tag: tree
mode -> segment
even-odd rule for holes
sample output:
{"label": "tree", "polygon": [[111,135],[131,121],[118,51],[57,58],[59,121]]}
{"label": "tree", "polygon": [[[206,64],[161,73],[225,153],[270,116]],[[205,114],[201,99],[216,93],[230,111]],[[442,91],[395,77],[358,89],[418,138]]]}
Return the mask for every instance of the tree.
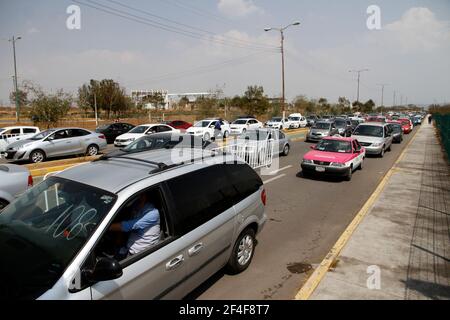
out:
{"label": "tree", "polygon": [[339,110],[339,114],[340,113],[344,114],[352,112],[351,111],[351,104],[349,100],[345,97],[339,97],[338,101],[338,105],[337,106]]}
{"label": "tree", "polygon": [[362,105],[362,112],[366,113],[370,113],[373,112],[373,108],[375,107],[375,104],[373,100],[371,99],[369,100]]}
{"label": "tree", "polygon": [[155,92],[152,94],[147,96],[143,99],[143,103],[149,104],[147,103],[149,103],[153,105],[158,111],[159,107],[163,105],[165,101],[165,99],[162,93],[160,92]]}
{"label": "tree", "polygon": [[35,86],[30,90],[33,96],[30,100],[31,109],[30,116],[32,121],[44,124],[49,128],[52,126],[56,126],[61,119],[66,116],[69,110],[72,103],[72,98],[70,94],[66,93],[61,89],[57,90],[55,94],[48,94],[43,91],[41,87]]}
{"label": "tree", "polygon": [[316,102],[312,100],[309,100],[306,96],[302,95],[297,97],[296,97],[294,101],[294,110],[297,112],[304,114],[312,114],[316,112]]}
{"label": "tree", "polygon": [[319,106],[319,109],[321,113],[330,113],[331,111],[331,106],[326,98],[320,98],[318,102]]}
{"label": "tree", "polygon": [[261,115],[267,113],[268,109],[269,109],[270,105],[268,98],[264,94],[264,90],[262,86],[248,86],[246,91],[243,96],[240,100],[240,107],[243,111],[249,115],[256,115],[254,116]]}
{"label": "tree", "polygon": [[[19,107],[26,106],[28,103],[28,93],[26,90],[18,89],[18,101]],[[15,105],[16,101],[16,94],[14,90],[13,92],[11,92],[9,97],[10,99],[11,104]]]}
{"label": "tree", "polygon": [[185,96],[181,98],[179,102],[179,106],[185,109],[186,108],[190,105],[190,103],[189,99]]}
{"label": "tree", "polygon": [[203,118],[206,118],[215,116],[216,114],[217,109],[218,105],[218,100],[214,97],[200,97],[196,99],[195,105],[196,109],[199,111],[199,115]]}
{"label": "tree", "polygon": [[120,115],[130,109],[132,105],[126,95],[125,89],[120,87],[118,83],[110,79],[104,79],[100,81],[92,80],[87,84],[83,84],[78,90],[78,104],[86,113],[89,109],[93,111],[95,110],[95,99],[97,102],[97,108],[98,112],[105,111],[109,119],[113,114]]}

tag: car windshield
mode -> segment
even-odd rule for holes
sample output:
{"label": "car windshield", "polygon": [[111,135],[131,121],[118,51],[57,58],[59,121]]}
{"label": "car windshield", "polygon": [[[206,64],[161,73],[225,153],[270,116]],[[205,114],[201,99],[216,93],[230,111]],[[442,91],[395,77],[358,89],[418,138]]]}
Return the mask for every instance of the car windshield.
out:
{"label": "car windshield", "polygon": [[51,177],[29,190],[7,207],[0,215],[0,251],[3,257],[0,266],[0,274],[2,281],[0,288],[0,299],[36,299],[52,287],[61,276],[74,258],[86,243],[112,207],[117,199],[116,195],[93,187],[57,177]]}
{"label": "car windshield", "polygon": [[292,121],[300,121],[300,117],[289,117],[288,119]]}
{"label": "car windshield", "polygon": [[209,127],[209,126],[211,123],[211,121],[200,121],[198,122],[193,126],[199,128],[204,128]]}
{"label": "car windshield", "polygon": [[243,125],[247,124],[247,120],[237,120],[232,123],[233,124],[239,125]]}
{"label": "car windshield", "polygon": [[341,128],[346,127],[346,121],[342,120],[336,120],[335,123],[336,127],[337,127]]}
{"label": "car windshield", "polygon": [[351,143],[348,141],[344,141],[334,140],[324,139],[319,142],[316,147],[315,150],[326,152],[346,153],[350,153],[352,152]]}
{"label": "car windshield", "polygon": [[139,126],[137,127],[136,127],[130,131],[128,132],[130,133],[139,134],[143,134],[150,128],[147,126]]}
{"label": "car windshield", "polygon": [[140,152],[147,150],[163,149],[184,148],[203,148],[209,143],[205,143],[202,138],[197,137],[190,135],[167,134],[163,135],[156,135],[142,137],[123,149],[121,150],[128,153]]}
{"label": "car windshield", "polygon": [[44,131],[40,133],[28,139],[31,140],[36,141],[41,140],[45,138],[49,135],[55,132],[57,130],[51,129],[49,130]]}
{"label": "car windshield", "polygon": [[282,118],[273,118],[269,121],[274,122],[281,122],[282,120]]}
{"label": "car windshield", "polygon": [[319,122],[320,123],[316,123],[313,128],[315,129],[326,130],[324,129],[328,130],[330,128],[330,124],[329,123]]}
{"label": "car windshield", "polygon": [[383,137],[383,127],[379,126],[361,125],[357,127],[353,134],[353,135],[362,136],[381,137]]}
{"label": "car windshield", "polygon": [[106,124],[104,125],[102,125],[97,128],[97,130],[103,130],[108,129],[110,125]]}

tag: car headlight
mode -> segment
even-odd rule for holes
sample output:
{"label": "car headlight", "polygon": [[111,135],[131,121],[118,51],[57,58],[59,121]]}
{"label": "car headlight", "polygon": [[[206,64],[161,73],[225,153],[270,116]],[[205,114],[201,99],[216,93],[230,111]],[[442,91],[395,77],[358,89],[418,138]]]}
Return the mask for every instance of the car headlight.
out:
{"label": "car headlight", "polygon": [[330,165],[333,167],[337,167],[341,168],[346,167],[346,165],[342,163],[331,163]]}
{"label": "car headlight", "polygon": [[380,147],[384,144],[381,142],[379,143],[373,143],[372,146],[375,147]]}
{"label": "car headlight", "polygon": [[314,164],[313,160],[311,160],[303,159],[303,163],[306,164]]}
{"label": "car headlight", "polygon": [[135,141],[135,138],[131,138],[126,140],[127,142],[131,142]]}

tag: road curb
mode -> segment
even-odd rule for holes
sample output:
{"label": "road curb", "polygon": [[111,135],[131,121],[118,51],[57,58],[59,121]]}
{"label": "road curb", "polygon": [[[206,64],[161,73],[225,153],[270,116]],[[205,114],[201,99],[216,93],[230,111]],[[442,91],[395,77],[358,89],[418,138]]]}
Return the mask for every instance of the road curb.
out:
{"label": "road curb", "polygon": [[392,167],[385,175],[380,182],[375,190],[350,224],[342,234],[338,240],[320,264],[315,270],[295,296],[294,300],[308,300],[336,260],[356,229],[370,210],[377,199],[385,187],[391,176],[397,171],[396,166],[404,157],[410,146],[414,141],[422,127],[420,127],[408,144],[404,149]]}

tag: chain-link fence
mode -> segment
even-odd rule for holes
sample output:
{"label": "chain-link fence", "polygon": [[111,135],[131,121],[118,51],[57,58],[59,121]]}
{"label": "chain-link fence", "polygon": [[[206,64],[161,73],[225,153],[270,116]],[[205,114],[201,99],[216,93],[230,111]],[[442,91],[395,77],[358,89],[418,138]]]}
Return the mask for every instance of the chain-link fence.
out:
{"label": "chain-link fence", "polygon": [[433,119],[435,122],[436,126],[440,132],[441,140],[445,149],[447,153],[448,158],[450,161],[450,114],[435,114],[433,115]]}

